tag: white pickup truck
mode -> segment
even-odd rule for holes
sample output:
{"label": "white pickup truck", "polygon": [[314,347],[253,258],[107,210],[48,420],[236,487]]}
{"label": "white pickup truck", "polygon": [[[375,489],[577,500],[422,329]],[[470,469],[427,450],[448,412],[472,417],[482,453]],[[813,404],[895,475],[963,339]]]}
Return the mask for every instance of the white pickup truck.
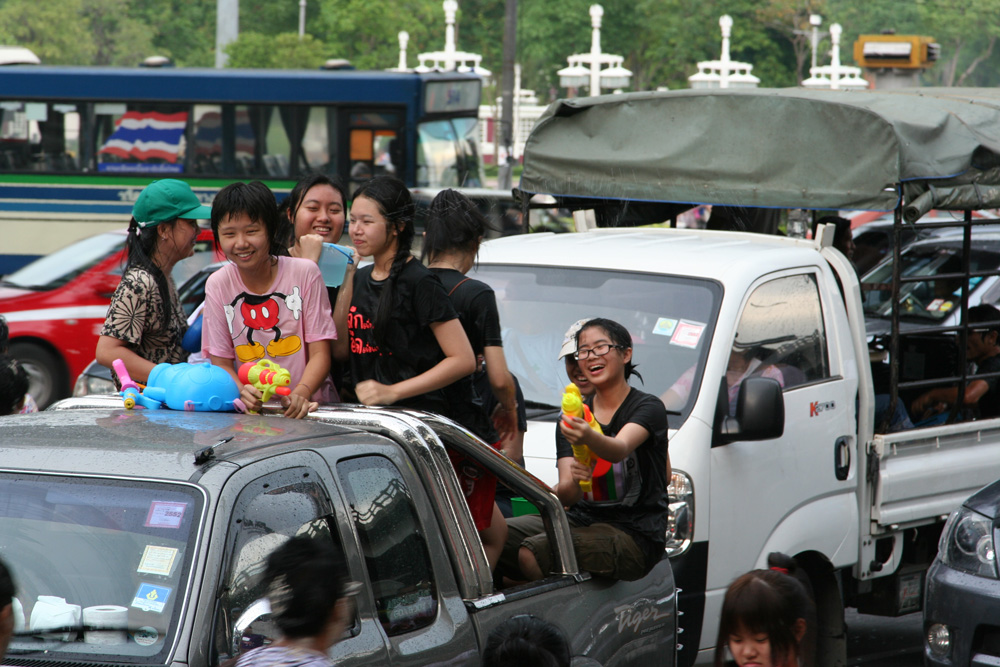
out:
{"label": "white pickup truck", "polygon": [[[583,317],[600,316],[618,320],[631,331],[642,389],[663,397],[670,414],[671,506],[668,552],[680,593],[681,665],[711,661],[724,589],[738,574],[764,565],[772,550],[796,556],[811,579],[819,613],[818,665],[846,664],[843,608],[892,615],[921,609],[924,572],[934,557],[943,521],[972,491],[1000,476],[1000,420],[972,421],[877,435],[876,393],[904,403],[933,382],[964,384],[964,326],[899,329],[907,314],[894,308],[892,336],[875,342],[866,333],[860,285],[851,263],[832,246],[833,226],[814,226],[812,240],[732,230],[733,226],[760,229],[769,226],[767,208],[896,210],[897,224],[927,208],[977,209],[1000,206],[996,173],[976,168],[1000,157],[989,127],[1000,126],[1000,97],[991,91],[959,98],[947,91],[872,93],[756,90],[633,94],[555,103],[528,139],[520,191],[547,194],[577,212],[578,226],[629,227],[491,241],[480,252],[477,276],[493,286],[500,306],[507,360],[522,385],[531,418],[525,442],[526,468],[550,484],[556,480],[553,441],[559,394],[567,380],[558,353],[566,326]],[[727,230],[634,229],[635,224],[670,221],[692,201],[731,207]],[[983,276],[967,263],[952,305],[964,314],[970,290]],[[955,357],[945,377],[933,376],[942,359]],[[890,364],[871,346],[884,341]],[[964,227],[971,234],[971,214],[966,212]],[[894,290],[907,284],[897,273]]]}

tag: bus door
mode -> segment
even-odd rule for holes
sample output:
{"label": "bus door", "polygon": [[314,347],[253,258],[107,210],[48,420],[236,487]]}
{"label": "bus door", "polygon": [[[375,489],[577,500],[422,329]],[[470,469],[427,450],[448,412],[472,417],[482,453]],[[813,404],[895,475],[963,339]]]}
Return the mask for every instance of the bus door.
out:
{"label": "bus door", "polygon": [[349,177],[349,186],[351,195],[360,184],[373,176],[384,174],[392,175],[405,181],[405,170],[402,114],[396,112],[351,110],[345,114],[348,116],[346,126],[349,164],[345,167]]}

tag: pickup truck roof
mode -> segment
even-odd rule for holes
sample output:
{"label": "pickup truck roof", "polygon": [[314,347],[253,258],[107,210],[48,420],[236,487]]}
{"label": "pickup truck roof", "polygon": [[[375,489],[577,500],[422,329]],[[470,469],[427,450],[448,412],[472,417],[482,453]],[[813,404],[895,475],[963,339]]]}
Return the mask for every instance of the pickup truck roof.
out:
{"label": "pickup truck roof", "polygon": [[[557,234],[545,233],[491,240],[481,247],[478,259],[481,263],[565,267],[573,266],[621,271],[625,267],[630,271],[681,275],[723,281],[741,274],[759,276],[761,266],[769,266],[776,270],[787,267],[813,265],[817,260],[814,242],[761,234],[681,229],[654,228],[641,230],[629,229],[602,229],[582,234]],[[669,255],[669,265],[664,261]]]}
{"label": "pickup truck roof", "polygon": [[893,210],[902,199],[911,222],[932,208],[955,210],[990,208],[1000,205],[1000,174],[1000,133],[1000,96],[995,89],[922,88],[890,91],[827,91],[793,89],[697,90],[634,93],[557,101],[547,109],[527,140],[519,190],[527,194],[548,193],[570,208],[594,208],[601,200],[669,203],[678,210],[700,203],[736,206],[823,209]]}

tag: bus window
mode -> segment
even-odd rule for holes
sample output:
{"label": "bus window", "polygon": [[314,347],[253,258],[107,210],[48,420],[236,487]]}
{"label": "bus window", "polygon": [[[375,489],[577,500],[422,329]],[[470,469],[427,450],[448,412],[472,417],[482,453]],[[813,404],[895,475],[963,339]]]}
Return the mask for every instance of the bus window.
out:
{"label": "bus window", "polygon": [[418,125],[417,169],[417,186],[432,187],[458,187],[462,185],[460,181],[461,167],[457,150],[457,139],[454,126],[447,119],[422,123]]}
{"label": "bus window", "polygon": [[273,113],[277,107],[267,108],[269,119],[267,127],[263,149],[263,167],[268,177],[288,177],[290,165],[289,158],[291,143],[289,139],[289,134],[286,130],[283,116],[287,117],[292,114]]}
{"label": "bus window", "polygon": [[71,104],[6,101],[0,104],[0,171],[29,170],[52,172],[67,172],[78,171],[80,117],[75,104]]}
{"label": "bus window", "polygon": [[183,173],[186,151],[185,131],[190,117],[190,107],[182,105],[132,105],[125,103],[95,103],[94,108],[96,126],[97,168],[98,172],[113,173],[175,174]]}
{"label": "bus window", "polygon": [[194,153],[191,171],[196,174],[217,174],[222,171],[223,149],[222,122],[222,107],[217,105],[194,105]]}
{"label": "bus window", "polygon": [[452,120],[455,127],[464,155],[464,168],[460,171],[463,187],[483,187],[483,176],[481,170],[482,161],[479,155],[479,127],[477,118],[456,118]]}
{"label": "bus window", "polygon": [[330,163],[330,152],[328,124],[326,108],[318,106],[310,107],[308,119],[301,145],[301,149],[308,171],[327,171]]}

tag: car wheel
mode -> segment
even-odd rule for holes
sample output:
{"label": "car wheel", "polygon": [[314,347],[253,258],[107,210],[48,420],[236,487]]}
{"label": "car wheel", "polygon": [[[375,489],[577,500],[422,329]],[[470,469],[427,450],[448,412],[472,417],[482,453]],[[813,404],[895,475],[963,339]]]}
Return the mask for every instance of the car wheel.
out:
{"label": "car wheel", "polygon": [[27,373],[29,380],[29,393],[40,409],[44,409],[53,402],[68,395],[68,382],[66,378],[66,371],[63,363],[57,356],[48,350],[35,344],[13,341],[10,345],[10,356],[18,360]]}

